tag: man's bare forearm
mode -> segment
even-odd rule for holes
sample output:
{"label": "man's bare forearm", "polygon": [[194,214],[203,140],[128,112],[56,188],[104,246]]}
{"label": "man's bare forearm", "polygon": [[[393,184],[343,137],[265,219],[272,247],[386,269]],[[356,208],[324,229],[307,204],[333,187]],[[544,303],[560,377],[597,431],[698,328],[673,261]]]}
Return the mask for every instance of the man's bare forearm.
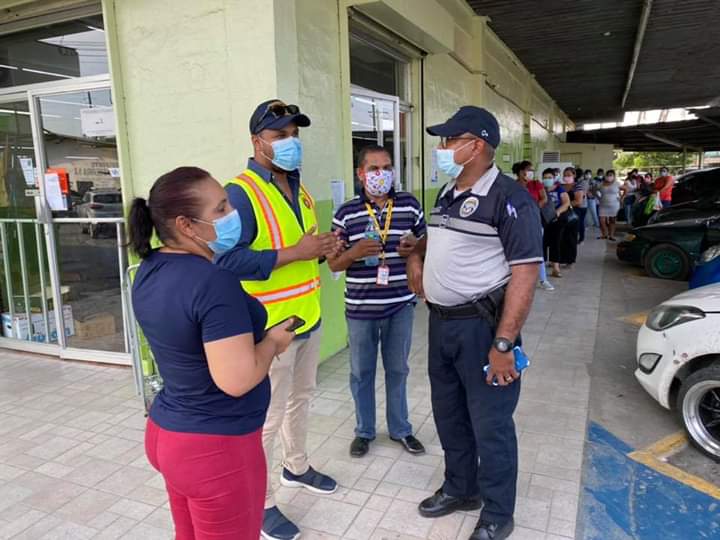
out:
{"label": "man's bare forearm", "polygon": [[512,267],[512,275],[506,291],[502,316],[497,330],[496,335],[513,341],[517,339],[531,309],[539,273],[539,264],[523,264]]}

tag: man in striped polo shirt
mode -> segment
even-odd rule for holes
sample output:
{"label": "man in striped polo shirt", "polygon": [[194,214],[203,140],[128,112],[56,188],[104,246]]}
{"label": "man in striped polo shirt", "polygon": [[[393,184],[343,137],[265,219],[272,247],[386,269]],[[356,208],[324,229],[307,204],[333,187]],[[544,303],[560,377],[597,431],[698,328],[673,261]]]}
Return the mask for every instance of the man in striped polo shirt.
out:
{"label": "man in striped polo shirt", "polygon": [[340,207],[333,220],[333,227],[347,244],[347,249],[336,257],[328,259],[330,269],[337,272],[346,270],[346,316],[349,332],[351,367],[350,385],[356,409],[356,436],[350,446],[350,454],[355,457],[364,457],[376,435],[375,379],[378,348],[380,344],[385,372],[387,423],[390,437],[412,454],[422,454],[425,450],[422,444],[414,437],[408,415],[406,384],[409,371],[408,363],[416,299],[407,286],[405,259],[414,248],[418,238],[425,235],[426,227],[420,202],[408,192],[395,192],[392,161],[387,150],[379,146],[367,146],[360,152],[357,174],[363,185],[362,193]]}

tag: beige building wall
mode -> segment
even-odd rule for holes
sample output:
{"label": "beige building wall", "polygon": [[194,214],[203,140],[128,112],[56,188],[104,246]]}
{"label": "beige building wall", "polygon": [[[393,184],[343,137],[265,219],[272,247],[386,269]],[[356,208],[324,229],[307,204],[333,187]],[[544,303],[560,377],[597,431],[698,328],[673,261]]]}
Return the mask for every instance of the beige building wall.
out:
{"label": "beige building wall", "polygon": [[562,162],[569,162],[580,166],[584,169],[590,169],[594,172],[599,168],[606,170],[613,168],[614,152],[614,145],[602,144],[568,143],[560,143],[559,147]]}
{"label": "beige building wall", "polygon": [[[503,141],[497,157],[501,169],[509,171],[512,163],[526,157],[537,160],[543,150],[556,149],[570,123],[512,52],[462,0],[152,0],[103,0],[117,113],[123,188],[128,202],[131,195],[145,195],[157,176],[178,165],[189,164],[205,167],[223,182],[243,170],[250,151],[248,120],[255,106],[264,99],[277,97],[299,105],[314,124],[300,134],[305,147],[303,180],[316,198],[321,229],[328,230],[331,217],[330,180],[343,179],[348,194],[352,193],[352,164],[348,10],[353,8],[376,23],[379,27],[426,52],[410,62],[414,130],[412,166],[415,170],[416,193],[421,197],[421,178],[425,180],[426,207],[432,204],[437,190],[447,179],[441,174],[431,183],[432,150],[438,140],[425,134],[424,127],[447,119],[460,105],[473,104],[489,108],[500,120]],[[343,300],[343,280],[334,280],[324,267],[322,273],[322,304],[326,330],[322,350],[324,358],[343,347],[346,341]]]}

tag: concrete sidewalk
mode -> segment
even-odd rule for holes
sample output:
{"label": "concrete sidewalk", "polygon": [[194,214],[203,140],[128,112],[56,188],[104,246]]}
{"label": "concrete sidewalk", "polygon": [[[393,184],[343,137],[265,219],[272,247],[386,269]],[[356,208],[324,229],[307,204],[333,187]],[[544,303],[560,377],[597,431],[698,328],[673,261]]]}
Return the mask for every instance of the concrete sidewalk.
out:
{"label": "concrete sidewalk", "polygon": [[[142,445],[144,421],[139,400],[134,396],[131,375],[126,369],[68,363],[4,351],[0,356],[0,539],[172,539],[172,524],[162,480],[146,462]],[[313,466],[337,478],[341,487],[335,495],[323,498],[296,489],[280,488],[277,495],[284,511],[303,528],[303,538],[392,539],[451,539],[468,537],[477,522],[477,513],[461,513],[437,520],[422,519],[417,513],[417,503],[441,485],[443,476],[442,454],[431,413],[427,373],[427,317],[424,307],[418,307],[408,390],[412,423],[428,450],[427,456],[411,457],[386,436],[382,370],[378,374],[378,438],[367,457],[353,460],[348,452],[354,426],[354,411],[348,385],[349,369],[346,351],[321,365],[318,390],[312,404],[309,444]],[[591,240],[581,248],[580,262],[555,283],[558,289],[552,293],[540,291],[522,337],[533,364],[524,377],[521,399],[516,416],[520,442],[520,471],[515,540],[574,538],[575,532],[589,394],[588,365],[593,358],[605,245]]]}

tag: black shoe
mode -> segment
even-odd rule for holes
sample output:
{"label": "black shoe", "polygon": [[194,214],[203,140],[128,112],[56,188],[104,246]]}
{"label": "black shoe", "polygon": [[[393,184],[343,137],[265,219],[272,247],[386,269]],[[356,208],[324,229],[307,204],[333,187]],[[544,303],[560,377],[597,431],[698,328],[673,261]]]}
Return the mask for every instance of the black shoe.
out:
{"label": "black shoe", "polygon": [[350,446],[350,455],[353,457],[363,457],[368,453],[369,449],[370,440],[362,437],[355,437]]}
{"label": "black shoe", "polygon": [[470,511],[479,509],[482,505],[481,499],[475,498],[460,498],[451,496],[446,494],[440,489],[432,496],[422,501],[419,505],[419,512],[421,516],[428,518],[436,518],[451,514],[457,511]]}
{"label": "black shoe", "polygon": [[468,540],[504,540],[510,536],[514,529],[514,522],[512,517],[508,522],[501,526],[495,523],[490,523],[480,519],[473,533]]}
{"label": "black shoe", "polygon": [[398,442],[403,445],[406,451],[414,455],[420,455],[425,453],[425,449],[421,442],[412,435],[410,435],[403,438],[397,439],[391,437],[391,440]]}

